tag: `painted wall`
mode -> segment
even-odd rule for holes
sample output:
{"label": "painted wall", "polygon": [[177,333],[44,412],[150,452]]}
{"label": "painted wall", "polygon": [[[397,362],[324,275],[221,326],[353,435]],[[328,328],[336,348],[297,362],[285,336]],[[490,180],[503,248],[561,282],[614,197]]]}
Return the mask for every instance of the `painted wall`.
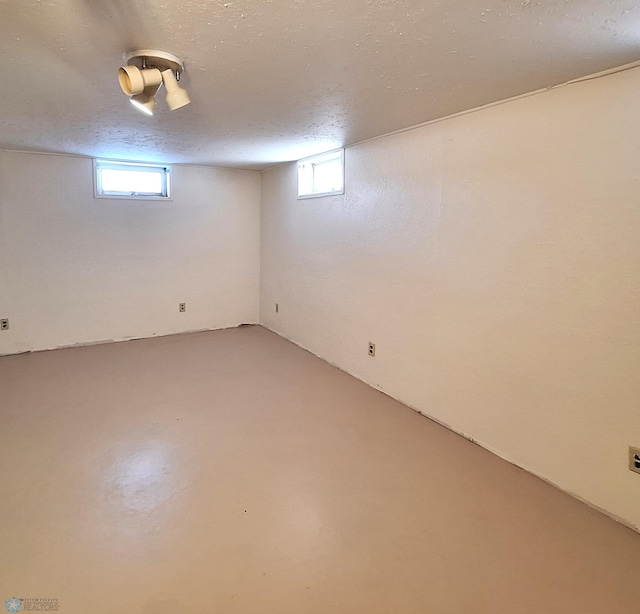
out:
{"label": "painted wall", "polygon": [[[158,335],[201,329],[214,329],[258,321],[259,290],[260,173],[191,166],[174,166],[172,172],[173,202],[94,199],[92,159],[77,157],[0,152],[0,317],[10,317],[10,330],[0,334],[0,354],[91,342]],[[187,312],[178,313],[178,303],[187,302]]]}
{"label": "painted wall", "polygon": [[[640,444],[640,174],[637,151],[640,138],[640,69],[573,85],[349,148],[346,152],[346,195],[296,201],[295,164],[262,173],[261,323],[422,412],[477,440],[480,444],[636,526],[640,526],[640,477],[627,470],[627,446]],[[366,355],[369,340],[378,344],[375,359]]]}

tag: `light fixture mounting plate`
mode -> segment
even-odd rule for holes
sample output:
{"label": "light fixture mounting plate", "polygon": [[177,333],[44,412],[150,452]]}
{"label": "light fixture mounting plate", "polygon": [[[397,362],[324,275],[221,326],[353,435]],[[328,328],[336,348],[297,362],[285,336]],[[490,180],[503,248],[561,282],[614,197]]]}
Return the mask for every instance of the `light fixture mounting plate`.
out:
{"label": "light fixture mounting plate", "polygon": [[179,75],[184,70],[184,66],[181,60],[175,56],[169,53],[161,51],[148,49],[143,49],[130,52],[126,54],[125,58],[128,65],[134,65],[140,68],[156,68],[161,71],[170,69],[175,73]]}

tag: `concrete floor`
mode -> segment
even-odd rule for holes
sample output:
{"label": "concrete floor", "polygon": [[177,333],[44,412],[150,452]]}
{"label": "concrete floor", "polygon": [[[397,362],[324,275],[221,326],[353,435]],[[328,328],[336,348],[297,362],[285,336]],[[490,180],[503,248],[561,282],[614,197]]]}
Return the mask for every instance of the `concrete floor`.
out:
{"label": "concrete floor", "polygon": [[0,597],[57,598],[62,614],[173,614],[184,611],[213,613],[454,614],[640,613],[640,536],[548,485],[439,426],[262,328],[251,327],[0,358],[2,441],[0,448]]}

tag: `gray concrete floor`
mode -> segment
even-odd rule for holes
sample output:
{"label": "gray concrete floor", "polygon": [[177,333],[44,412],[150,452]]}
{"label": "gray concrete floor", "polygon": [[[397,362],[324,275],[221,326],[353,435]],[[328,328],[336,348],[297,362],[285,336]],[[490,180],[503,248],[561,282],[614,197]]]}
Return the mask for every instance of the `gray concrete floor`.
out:
{"label": "gray concrete floor", "polygon": [[640,613],[640,536],[260,327],[250,327],[0,358],[0,486],[0,597],[57,598],[61,614],[173,614],[177,612],[302,614],[467,613],[473,614]]}

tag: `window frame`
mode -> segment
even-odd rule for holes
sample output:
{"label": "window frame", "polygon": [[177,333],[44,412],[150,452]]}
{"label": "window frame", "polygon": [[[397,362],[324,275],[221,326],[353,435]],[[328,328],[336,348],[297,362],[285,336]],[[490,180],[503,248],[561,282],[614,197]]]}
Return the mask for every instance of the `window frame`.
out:
{"label": "window frame", "polygon": [[[130,162],[100,158],[102,159],[93,158],[94,197],[100,199],[150,200],[161,201],[172,201],[171,188],[171,166],[166,164]],[[163,174],[163,194],[154,193],[134,192],[130,193],[126,192],[106,192],[102,191],[100,172],[102,168],[107,168],[115,170],[136,170],[143,171],[147,169],[161,170]]]}
{"label": "window frame", "polygon": [[[297,192],[297,200],[330,196],[344,195],[345,191],[345,148],[339,148],[304,158],[297,161],[296,166]],[[339,154],[342,178],[342,186],[340,190],[313,193],[300,195],[300,165],[318,159],[328,158],[333,154]]]}

